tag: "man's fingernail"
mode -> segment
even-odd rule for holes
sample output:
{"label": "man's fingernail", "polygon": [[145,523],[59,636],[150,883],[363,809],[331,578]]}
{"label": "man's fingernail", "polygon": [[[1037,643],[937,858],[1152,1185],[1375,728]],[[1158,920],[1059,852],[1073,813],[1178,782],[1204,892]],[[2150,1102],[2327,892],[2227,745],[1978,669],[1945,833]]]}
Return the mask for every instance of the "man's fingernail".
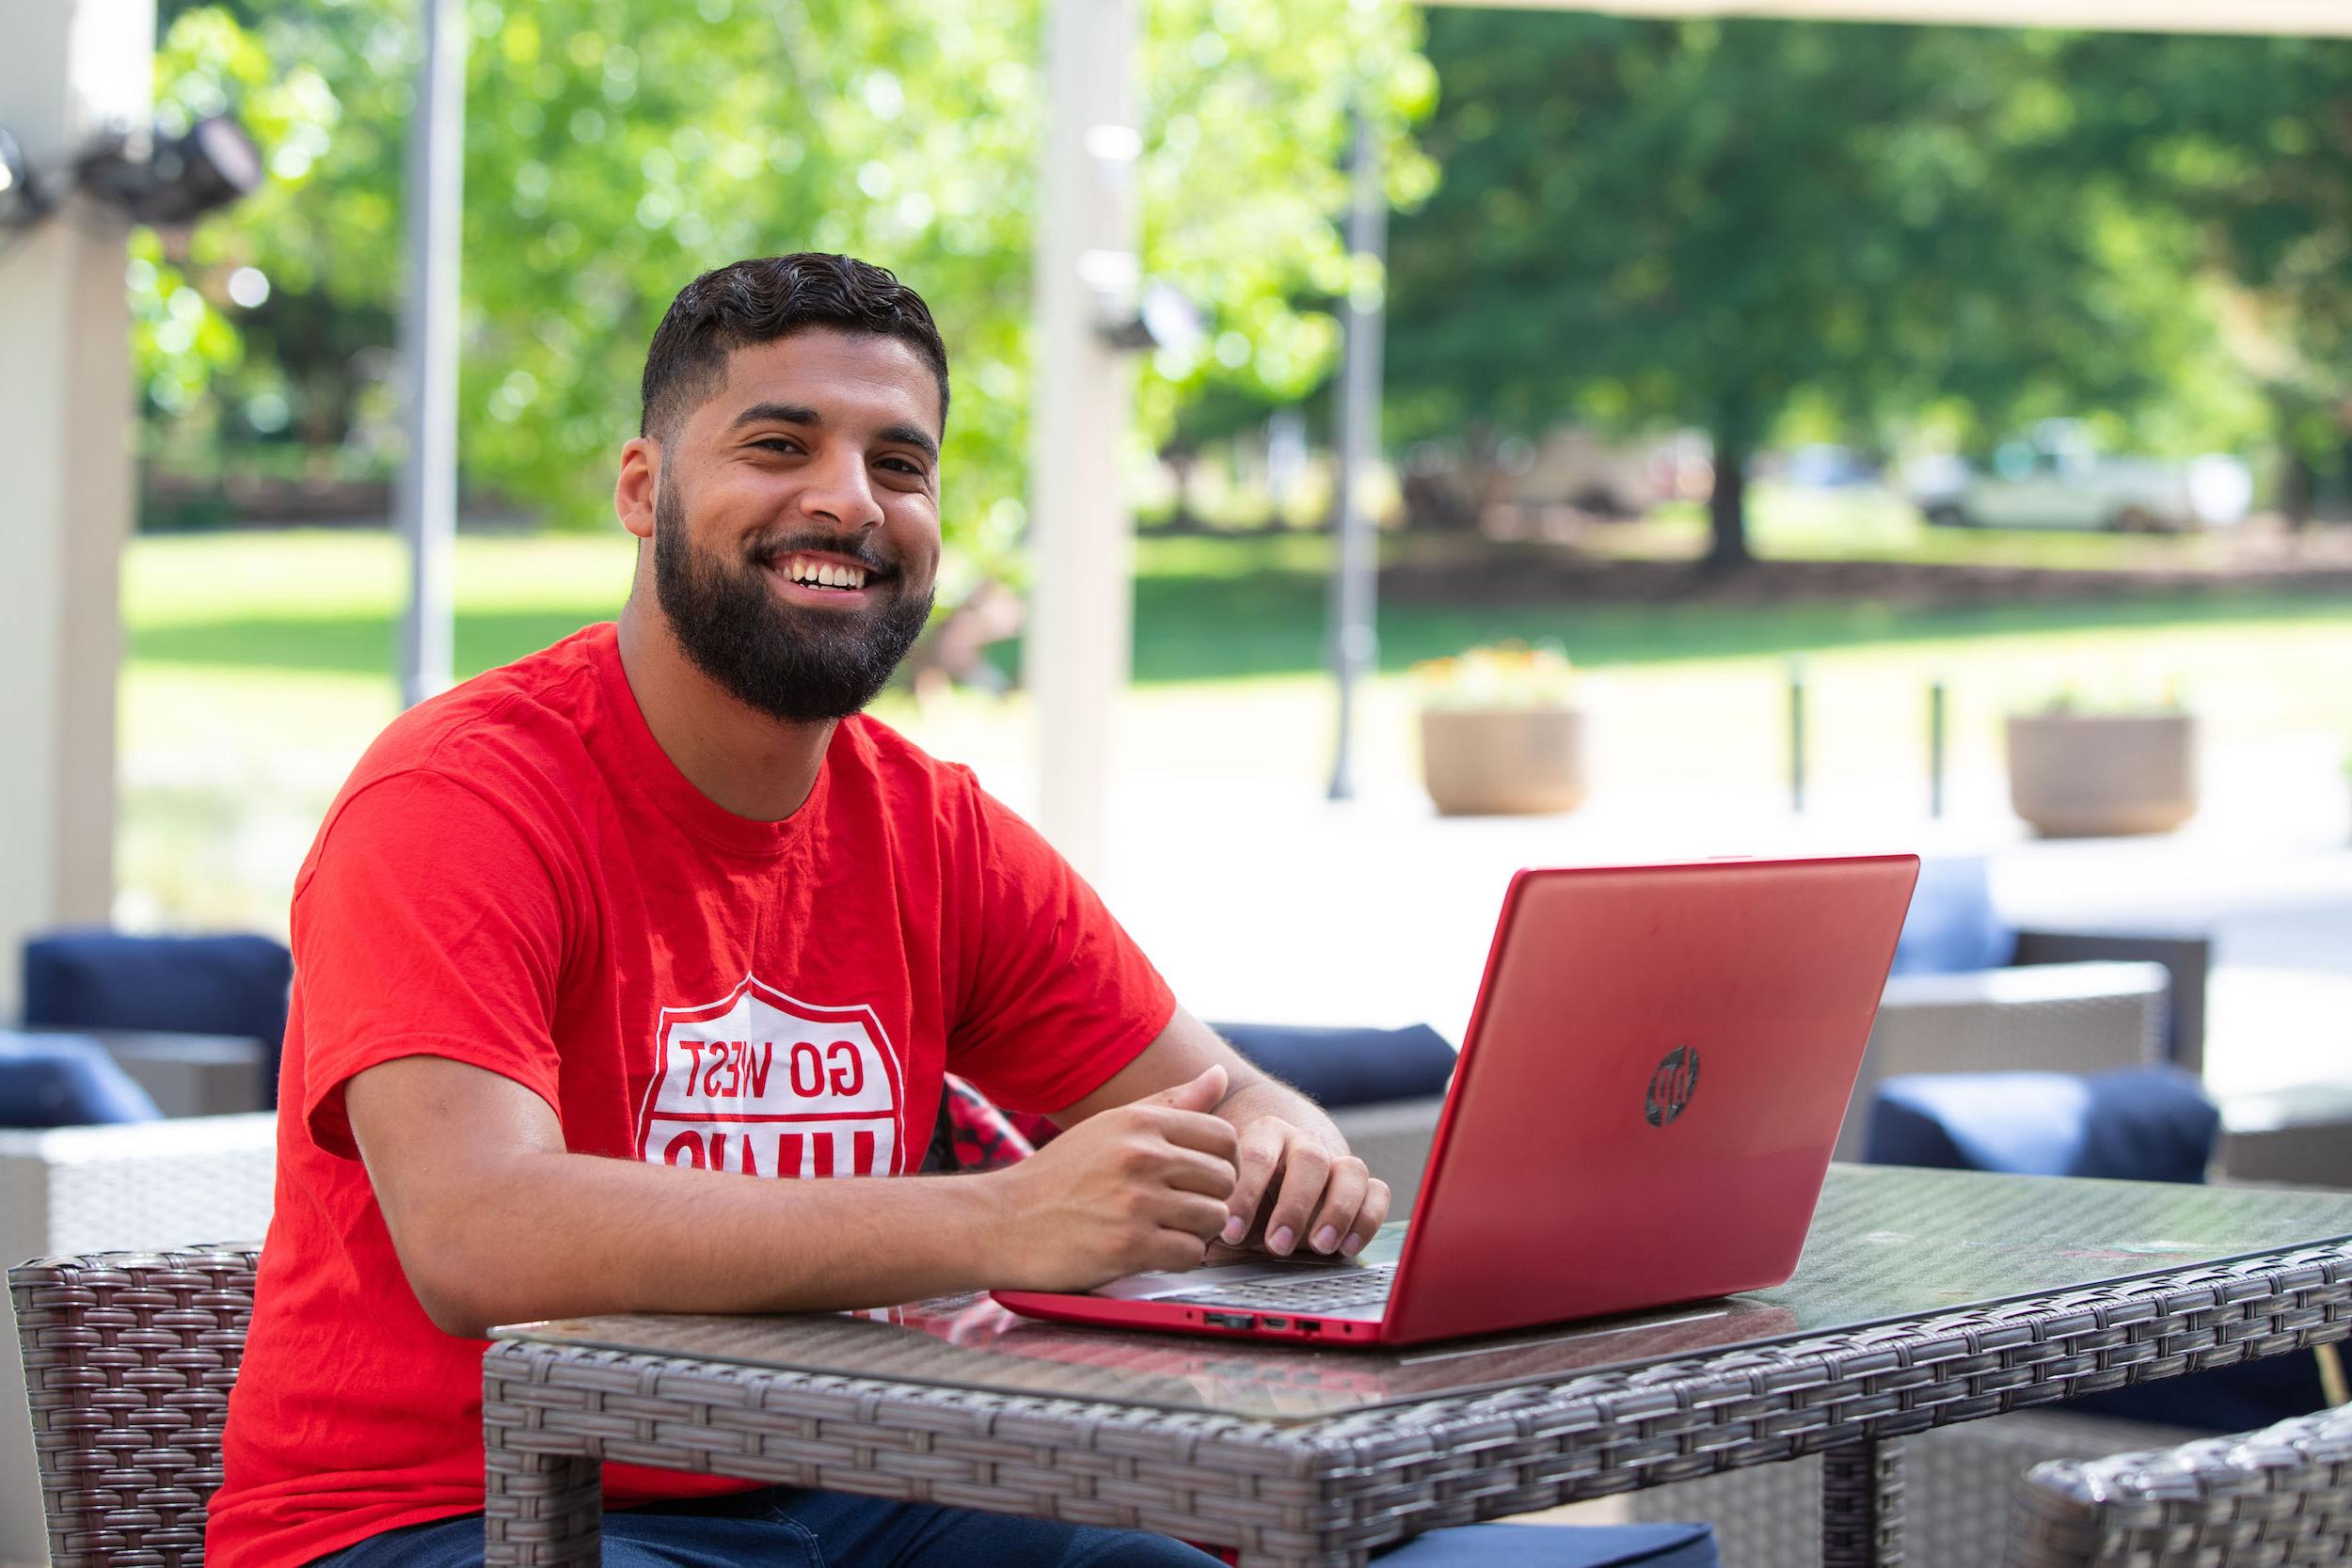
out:
{"label": "man's fingernail", "polygon": [[1366,1238],[1360,1235],[1351,1234],[1346,1238],[1342,1249],[1343,1255],[1351,1258],[1357,1255],[1366,1243]]}
{"label": "man's fingernail", "polygon": [[1275,1230],[1267,1239],[1267,1244],[1270,1251],[1279,1255],[1286,1255],[1292,1250],[1295,1238],[1293,1230],[1286,1227]]}
{"label": "man's fingernail", "polygon": [[1229,1244],[1240,1242],[1247,1233],[1248,1227],[1247,1217],[1240,1215],[1233,1215],[1229,1217],[1221,1234],[1222,1241]]}
{"label": "man's fingernail", "polygon": [[1313,1243],[1315,1250],[1328,1254],[1336,1246],[1339,1237],[1335,1227],[1327,1225],[1314,1234]]}

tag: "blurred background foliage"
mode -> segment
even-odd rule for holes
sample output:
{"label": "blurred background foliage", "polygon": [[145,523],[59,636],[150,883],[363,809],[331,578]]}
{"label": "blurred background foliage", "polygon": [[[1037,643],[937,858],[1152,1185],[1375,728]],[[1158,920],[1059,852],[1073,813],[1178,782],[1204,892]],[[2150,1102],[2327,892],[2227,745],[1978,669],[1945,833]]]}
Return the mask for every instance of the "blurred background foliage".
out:
{"label": "blurred background foliage", "polygon": [[[610,516],[611,451],[635,430],[644,347],[675,292],[699,271],[747,255],[803,249],[843,250],[887,263],[930,300],[949,345],[959,393],[947,442],[949,534],[976,557],[1001,565],[1021,529],[1032,215],[1043,106],[1037,0],[469,0],[461,445],[468,489],[553,523],[588,525]],[[262,141],[274,180],[233,214],[171,244],[142,235],[132,277],[152,462],[199,468],[228,451],[281,478],[384,478],[397,458],[390,350],[401,270],[400,181],[417,43],[407,0],[164,0],[158,89],[166,122],[233,109]],[[1328,214],[1344,201],[1351,103],[1363,91],[1385,140],[1393,194],[1411,202],[1434,182],[1406,130],[1435,98],[1413,12],[1391,0],[1297,0],[1276,10],[1237,0],[1169,0],[1149,7],[1140,188],[1146,277],[1176,284],[1202,308],[1209,332],[1198,351],[1151,356],[1138,401],[1143,440],[1167,430],[1182,399],[1216,387],[1261,404],[1304,396],[1328,371],[1338,335],[1322,303],[1355,281]],[[266,280],[267,298],[246,306],[231,289],[243,269]]]}
{"label": "blurred background foliage", "polygon": [[1743,559],[1742,476],[1759,447],[1771,440],[1845,440],[1885,452],[1924,439],[1979,452],[2041,418],[2083,418],[2121,447],[2191,454],[2277,439],[2309,464],[2342,465],[2352,173],[2352,49],[2330,42],[1741,21],[1649,22],[1569,14],[1447,8],[1431,12],[1426,51],[1445,91],[1422,141],[1445,177],[1434,199],[1395,226],[1389,378],[1393,437],[1530,436],[1568,418],[1613,431],[1693,427],[1716,449],[1715,557]]}
{"label": "blurred background foliage", "polygon": [[[2292,515],[2344,480],[2352,396],[2352,50],[2342,42],[1693,20],[1409,7],[1391,0],[1152,0],[1142,56],[1144,271],[1198,301],[1209,326],[1199,347],[1145,359],[1135,456],[1197,451],[1303,404],[1318,430],[1338,344],[1335,301],[1387,287],[1390,445],[1438,440],[1479,455],[1573,422],[1612,434],[1698,430],[1716,451],[1715,555],[1744,555],[1748,462],[1772,443],[1837,440],[1881,455],[1932,446],[1979,453],[2039,419],[2082,420],[2116,449],[2275,459],[2274,500]],[[606,517],[611,450],[633,428],[643,345],[675,289],[699,270],[749,253],[843,249],[889,263],[934,303],[956,363],[947,528],[967,557],[1002,571],[1023,526],[1030,243],[1041,109],[1038,0],[470,0],[461,456],[472,506],[578,526]],[[262,193],[188,236],[140,235],[131,271],[154,520],[255,515],[255,486],[342,484],[375,519],[398,444],[392,395],[403,145],[416,48],[409,0],[163,0],[158,90],[166,121],[232,108],[260,137],[274,178]],[[1353,266],[1341,240],[1351,102],[1372,105],[1396,205],[1389,277]]]}

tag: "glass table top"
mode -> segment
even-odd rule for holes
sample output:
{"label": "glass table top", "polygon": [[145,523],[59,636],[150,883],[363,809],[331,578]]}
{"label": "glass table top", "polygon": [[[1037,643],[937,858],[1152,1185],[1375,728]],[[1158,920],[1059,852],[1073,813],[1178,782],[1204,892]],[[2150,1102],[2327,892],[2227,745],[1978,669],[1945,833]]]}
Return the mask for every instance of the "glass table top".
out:
{"label": "glass table top", "polygon": [[[2352,1196],[1833,1165],[1795,1275],[1772,1289],[1617,1317],[1402,1348],[1328,1348],[1055,1324],[1022,1319],[977,1293],[870,1312],[747,1316],[669,1314],[613,1315],[512,1325],[495,1337],[892,1381],[1280,1419],[1310,1419],[1357,1409],[1578,1375],[1943,1313],[2352,1237]],[[1363,1256],[1366,1262],[1394,1259],[1402,1229],[1392,1224]]]}

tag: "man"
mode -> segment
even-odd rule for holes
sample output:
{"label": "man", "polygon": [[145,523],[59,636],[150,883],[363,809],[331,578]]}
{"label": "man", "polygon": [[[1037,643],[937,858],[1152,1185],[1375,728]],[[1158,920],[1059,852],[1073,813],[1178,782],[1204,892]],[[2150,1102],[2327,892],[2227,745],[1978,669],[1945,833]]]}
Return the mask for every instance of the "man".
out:
{"label": "man", "polygon": [[[214,1568],[479,1563],[481,1553],[480,1335],[498,1323],[628,1310],[762,1311],[864,1307],[975,1288],[1083,1289],[1136,1270],[1193,1266],[1212,1240],[1353,1253],[1385,1220],[1389,1198],[1311,1103],[1251,1069],[1185,1011],[1079,878],[971,778],[860,715],[927,622],[940,549],[938,451],[949,398],[946,353],[924,302],[882,269],[836,256],[747,261],[697,278],[675,298],[648,351],[641,435],[622,447],[615,510],[642,545],[619,625],[596,626],[410,711],[370,749],[332,806],[294,886],[296,976],[281,1086],[278,1195],[207,1540]],[[1162,1539],[615,1466],[606,1466],[608,1564],[1175,1564],[1209,1560]],[[1026,1162],[989,1174],[912,1181],[951,1069],[1009,1107],[1046,1112],[1067,1131]]]}

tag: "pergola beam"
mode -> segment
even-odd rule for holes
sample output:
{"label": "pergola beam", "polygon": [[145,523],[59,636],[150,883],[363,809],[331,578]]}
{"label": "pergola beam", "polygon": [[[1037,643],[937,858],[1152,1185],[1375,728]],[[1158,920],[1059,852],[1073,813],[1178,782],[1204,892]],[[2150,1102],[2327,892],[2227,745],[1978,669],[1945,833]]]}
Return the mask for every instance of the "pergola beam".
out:
{"label": "pergola beam", "polygon": [[[1481,6],[1585,11],[1652,17],[1747,17],[1800,20],[2043,27],[2139,32],[2352,37],[2352,0],[1475,0]],[[1431,5],[1457,4],[1462,0],[1425,0]]]}

